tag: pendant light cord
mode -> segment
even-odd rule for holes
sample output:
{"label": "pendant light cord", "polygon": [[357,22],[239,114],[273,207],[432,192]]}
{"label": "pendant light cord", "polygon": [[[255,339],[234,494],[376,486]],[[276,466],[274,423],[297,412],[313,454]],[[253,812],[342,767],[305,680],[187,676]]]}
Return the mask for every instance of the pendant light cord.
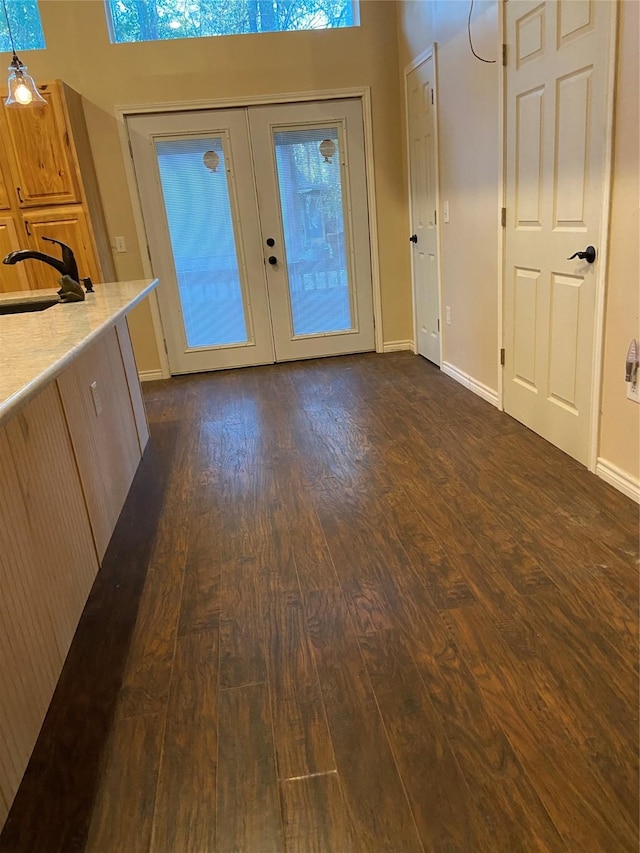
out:
{"label": "pendant light cord", "polygon": [[6,0],[2,0],[3,8],[8,30],[11,46],[13,56],[15,57],[16,55],[15,45],[9,18],[6,2]]}
{"label": "pendant light cord", "polygon": [[468,36],[470,48],[472,53],[474,57],[483,62],[490,64],[495,64],[496,60],[489,60],[482,57],[477,54],[475,50],[472,42],[471,29],[471,22],[474,0],[470,0],[470,5],[468,19]]}

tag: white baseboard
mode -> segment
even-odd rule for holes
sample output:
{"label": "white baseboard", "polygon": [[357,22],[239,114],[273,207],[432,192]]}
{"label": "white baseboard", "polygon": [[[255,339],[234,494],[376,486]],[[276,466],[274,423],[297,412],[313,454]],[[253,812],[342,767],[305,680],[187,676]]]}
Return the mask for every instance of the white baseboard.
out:
{"label": "white baseboard", "polygon": [[636,502],[640,504],[640,481],[616,466],[612,463],[602,458],[598,458],[596,466],[596,474],[601,478],[618,490]]}
{"label": "white baseboard", "polygon": [[410,351],[414,352],[414,342],[410,340],[401,340],[397,341],[391,341],[383,343],[383,352],[386,353],[401,351]]}
{"label": "white baseboard", "polygon": [[152,381],[163,379],[163,375],[162,370],[158,369],[157,370],[143,371],[139,371],[139,378],[141,382]]}
{"label": "white baseboard", "polygon": [[497,392],[447,362],[443,362],[441,368],[442,372],[449,376],[494,406],[499,408],[498,396]]}

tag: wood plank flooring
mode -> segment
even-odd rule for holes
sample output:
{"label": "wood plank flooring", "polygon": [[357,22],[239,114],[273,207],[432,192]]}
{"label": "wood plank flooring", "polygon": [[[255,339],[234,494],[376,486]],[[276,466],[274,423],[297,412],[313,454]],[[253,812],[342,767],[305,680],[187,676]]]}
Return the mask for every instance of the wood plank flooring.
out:
{"label": "wood plank flooring", "polygon": [[152,440],[87,607],[34,755],[0,841],[0,851],[123,853],[379,853],[562,851],[637,851],[638,843],[638,507],[522,426],[467,391],[418,356],[399,353],[346,357],[186,377],[144,386]]}

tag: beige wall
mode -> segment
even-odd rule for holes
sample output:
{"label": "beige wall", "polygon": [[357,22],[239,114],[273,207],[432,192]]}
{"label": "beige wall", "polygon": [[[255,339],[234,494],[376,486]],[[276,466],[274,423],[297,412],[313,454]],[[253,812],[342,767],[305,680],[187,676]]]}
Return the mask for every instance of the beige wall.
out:
{"label": "beige wall", "polygon": [[[141,277],[142,269],[114,114],[114,105],[159,103],[172,101],[242,97],[363,86],[371,86],[374,138],[378,228],[381,237],[380,260],[384,341],[391,341],[411,338],[411,297],[407,240],[406,198],[401,169],[401,136],[395,8],[394,2],[362,2],[361,27],[343,30],[249,35],[124,45],[110,45],[102,0],[39,0],[48,50],[24,54],[23,59],[37,79],[61,78],[83,95],[87,102],[87,121],[110,234],[125,236],[128,252],[115,257],[119,279]],[[140,370],[153,370],[159,366],[148,307],[142,306],[132,317],[132,335]]]}
{"label": "beige wall", "polygon": [[[399,59],[403,68],[433,42],[437,44],[440,199],[449,203],[450,222],[441,226],[441,259],[443,314],[447,305],[451,308],[451,326],[442,325],[444,360],[496,392],[498,385],[498,326],[497,283],[499,252],[499,98],[500,64],[484,64],[470,54],[467,37],[468,3],[435,0],[431,2],[402,2],[398,8]],[[496,58],[499,50],[497,7],[495,0],[481,0],[474,5],[473,32],[475,50],[488,59]]]}
{"label": "beige wall", "polygon": [[[443,326],[445,360],[492,388],[497,388],[496,354],[498,346],[497,261],[499,229],[496,213],[500,204],[497,193],[500,170],[499,154],[499,65],[484,65],[470,56],[466,29],[469,4],[448,0],[404,1],[398,7],[399,60],[403,68],[435,40],[438,47],[441,200],[450,202],[451,222],[442,226],[442,280],[444,305],[452,306],[452,327]],[[625,353],[632,337],[640,339],[639,316],[640,287],[638,253],[639,232],[638,213],[638,18],[639,0],[625,0],[621,5],[617,75],[617,101],[610,254],[607,281],[601,429],[599,456],[638,479],[640,405],[627,401],[624,379]],[[475,3],[473,22],[474,47],[484,57],[495,58],[499,44],[498,0]]]}
{"label": "beige wall", "polygon": [[638,41],[640,29],[640,3],[636,0],[625,0],[620,9],[614,148],[614,161],[610,231],[610,255],[607,280],[600,456],[636,479],[640,479],[640,404],[627,400],[624,379],[625,356],[631,339],[636,338],[640,344],[640,224],[639,215],[640,195],[639,172],[639,79]]}

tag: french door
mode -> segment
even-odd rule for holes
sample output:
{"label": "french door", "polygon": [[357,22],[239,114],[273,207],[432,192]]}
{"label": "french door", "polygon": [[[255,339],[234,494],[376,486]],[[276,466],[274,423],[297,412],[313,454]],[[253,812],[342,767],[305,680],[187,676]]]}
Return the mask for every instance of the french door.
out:
{"label": "french door", "polygon": [[300,104],[140,115],[127,119],[140,198],[153,268],[160,281],[158,296],[171,373],[185,373],[371,350],[374,346],[373,310],[362,112],[359,100],[336,100]]}

